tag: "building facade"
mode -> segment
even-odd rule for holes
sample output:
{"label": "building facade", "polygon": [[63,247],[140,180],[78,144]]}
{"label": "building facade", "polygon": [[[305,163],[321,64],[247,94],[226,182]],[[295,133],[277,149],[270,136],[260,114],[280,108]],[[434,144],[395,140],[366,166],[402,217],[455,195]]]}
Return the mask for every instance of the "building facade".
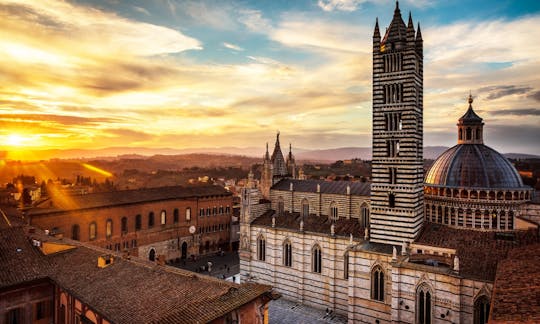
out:
{"label": "building facade", "polygon": [[71,196],[63,195],[44,202],[26,213],[30,224],[76,240],[87,242],[110,250],[128,252],[133,255],[154,260],[159,256],[168,261],[230,249],[230,230],[232,214],[232,194],[219,186],[199,186],[197,187],[169,187],[131,190]]}
{"label": "building facade", "polygon": [[[486,161],[485,152],[495,161],[479,170],[454,174],[459,184],[449,184],[442,175],[453,173],[451,165],[437,160],[424,179],[422,150],[423,140],[422,120],[423,112],[422,98],[423,48],[420,27],[415,30],[411,15],[405,26],[397,1],[393,19],[382,38],[376,21],[373,39],[373,180],[371,184],[341,181],[331,182],[293,179],[286,176],[275,179],[267,194],[257,188],[245,188],[242,194],[240,264],[242,279],[273,285],[285,298],[347,316],[350,323],[488,323],[498,263],[517,247],[526,247],[539,242],[538,227],[526,221],[524,212],[533,192],[513,177],[517,172],[505,158],[481,147],[482,123],[468,111],[460,121],[462,150],[471,149],[478,152],[478,159]],[[499,187],[490,182],[477,187],[471,181],[479,177],[498,178],[508,170],[512,171],[507,177],[515,182]],[[489,220],[474,217],[476,210],[489,211]],[[454,214],[438,212],[443,206],[453,208]],[[493,220],[493,209],[497,218]],[[466,163],[476,164],[469,159]]]}

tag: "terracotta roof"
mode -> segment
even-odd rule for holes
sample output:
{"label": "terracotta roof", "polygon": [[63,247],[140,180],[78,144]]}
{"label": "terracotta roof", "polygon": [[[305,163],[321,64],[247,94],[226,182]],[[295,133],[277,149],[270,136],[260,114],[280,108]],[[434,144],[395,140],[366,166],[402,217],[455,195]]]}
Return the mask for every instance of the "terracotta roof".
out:
{"label": "terracotta roof", "polygon": [[209,186],[192,186],[188,187],[176,186],[117,191],[79,195],[67,196],[62,196],[62,199],[53,199],[56,208],[34,208],[29,211],[29,215],[34,215],[59,211],[87,209],[132,204],[138,203],[197,197],[214,196],[228,196],[233,195],[221,186],[207,185]]}
{"label": "terracotta roof", "polygon": [[351,195],[362,196],[369,196],[371,184],[367,182],[336,181],[312,180],[283,179],[274,185],[271,189],[276,190],[289,191],[291,182],[293,185],[293,190],[297,192],[309,192],[313,193],[317,192],[317,185],[320,185],[320,192],[327,194],[340,194],[345,195],[347,192],[347,186],[349,186]]}
{"label": "terracotta roof", "polygon": [[428,245],[455,249],[459,258],[460,270],[460,275],[469,278],[490,281],[494,281],[497,263],[505,258],[509,250],[516,247],[523,246],[540,242],[537,231],[533,230],[525,231],[516,231],[511,233],[495,232],[486,232],[473,230],[457,229],[451,228],[446,226],[427,222],[422,232],[419,237],[415,242]]}
{"label": "terracotta roof", "polygon": [[[339,218],[335,223],[335,235],[340,236],[348,236],[352,233],[355,238],[363,238],[364,234],[364,228],[360,223],[358,219],[349,219]],[[330,235],[331,231],[330,228],[332,223],[326,215],[319,216],[311,214],[309,216],[303,217],[304,223],[304,232],[312,232]],[[300,222],[302,218],[299,213],[295,212],[295,213],[284,212],[283,215],[275,217],[276,221],[274,225],[278,228],[285,228],[291,230],[300,230]],[[272,226],[272,217],[276,212],[273,210],[269,210],[252,222],[253,225]]]}
{"label": "terracotta roof", "polygon": [[490,315],[492,321],[501,323],[516,322],[540,323],[540,244],[535,244],[514,249],[509,252],[507,259],[500,261],[497,267],[497,270],[492,301],[492,311]]}
{"label": "terracotta roof", "polygon": [[[0,230],[2,240],[0,246],[0,287],[11,285],[41,278],[48,278],[109,320],[114,323],[205,323],[225,315],[236,308],[270,292],[272,287],[258,284],[237,284],[183,270],[160,265],[134,258],[128,261],[115,254],[113,263],[104,268],[97,268],[97,260],[100,255],[111,254],[111,252],[79,242],[63,239],[63,241],[77,246],[77,248],[64,252],[45,256],[35,247],[31,245],[26,237],[23,227]],[[36,234],[37,238],[58,241],[52,237]],[[22,246],[22,252],[16,252],[15,246]]]}

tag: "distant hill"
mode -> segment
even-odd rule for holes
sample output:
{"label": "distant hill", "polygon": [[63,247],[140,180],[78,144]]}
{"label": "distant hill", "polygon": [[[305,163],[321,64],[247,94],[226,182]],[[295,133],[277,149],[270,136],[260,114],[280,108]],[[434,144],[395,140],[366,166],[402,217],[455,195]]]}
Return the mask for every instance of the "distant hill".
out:
{"label": "distant hill", "polygon": [[[176,156],[192,154],[203,154],[233,156],[242,156],[262,159],[264,152],[264,148],[258,147],[247,147],[243,148],[233,147],[203,148],[174,149],[170,148],[140,148],[118,147],[112,147],[101,149],[91,150],[87,149],[53,150],[37,150],[28,155],[39,157],[39,160],[59,159],[94,160],[103,160],[107,161],[121,159],[131,160],[142,159],[147,159],[153,156]],[[371,160],[371,147],[346,147],[330,149],[323,149],[313,150],[293,147],[293,153],[298,161],[325,162],[334,162],[338,160],[344,160],[357,158],[364,160]],[[424,159],[435,159],[443,153],[449,147],[441,146],[429,146],[424,148]],[[509,153],[504,155],[509,158],[516,159],[540,158],[540,156],[520,153]],[[285,149],[284,156],[288,153]],[[0,154],[0,159],[2,159],[2,154]]]}

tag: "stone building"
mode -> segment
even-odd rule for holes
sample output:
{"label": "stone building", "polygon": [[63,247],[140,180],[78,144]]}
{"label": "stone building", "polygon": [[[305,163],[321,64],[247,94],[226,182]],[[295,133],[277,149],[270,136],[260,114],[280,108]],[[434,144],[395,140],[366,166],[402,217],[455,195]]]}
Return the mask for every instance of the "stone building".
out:
{"label": "stone building", "polygon": [[[373,39],[373,171],[371,184],[340,181],[331,182],[293,179],[283,175],[269,189],[268,195],[253,186],[242,191],[240,266],[242,279],[273,285],[285,298],[347,316],[350,323],[487,323],[489,319],[500,322],[510,318],[540,322],[540,304],[516,300],[509,309],[506,297],[520,295],[501,282],[512,275],[500,265],[516,263],[515,259],[534,258],[534,247],[540,242],[538,228],[526,215],[532,194],[531,190],[523,185],[512,165],[504,157],[482,144],[482,120],[473,113],[472,105],[458,124],[461,134],[457,147],[451,148],[437,160],[424,179],[422,164],[423,72],[423,47],[420,27],[414,28],[411,14],[405,26],[397,1],[393,19],[382,38],[376,21]],[[519,277],[515,286],[527,290],[526,281]],[[540,288],[535,286],[525,295],[530,297],[540,293]],[[538,272],[531,269],[528,273],[533,282],[538,281]]]}
{"label": "stone building", "polygon": [[289,146],[289,151],[286,161],[282,152],[279,138],[280,134],[279,131],[276,136],[276,140],[273,153],[270,157],[267,144],[266,147],[266,152],[263,158],[263,169],[261,175],[260,187],[264,197],[269,197],[270,187],[276,183],[281,179],[285,177],[290,178],[297,178],[297,169],[295,159],[292,153],[292,145]]}
{"label": "stone building", "polygon": [[178,186],[120,191],[69,196],[61,195],[52,198],[29,210],[26,215],[30,224],[71,238],[116,251],[126,251],[133,255],[143,257],[153,261],[159,256],[168,261],[229,249],[232,211],[232,194],[220,186],[204,186],[182,187]]}
{"label": "stone building", "polygon": [[275,297],[270,286],[255,284],[237,284],[135,258],[126,258],[117,253],[82,242],[52,237],[33,227],[8,225],[0,228],[0,323],[56,323],[60,324],[157,323],[268,323],[268,301]]}

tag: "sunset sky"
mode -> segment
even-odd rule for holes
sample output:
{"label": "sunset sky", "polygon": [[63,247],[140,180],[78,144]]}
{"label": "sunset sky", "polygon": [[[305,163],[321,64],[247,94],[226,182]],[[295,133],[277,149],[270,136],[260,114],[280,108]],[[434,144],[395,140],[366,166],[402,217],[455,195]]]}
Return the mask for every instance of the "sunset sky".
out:
{"label": "sunset sky", "polygon": [[[278,129],[284,142],[293,142],[293,147],[311,149],[371,145],[371,39],[376,16],[383,32],[390,22],[395,5],[393,0],[210,1],[148,0],[0,1],[0,152],[22,150],[125,147],[175,148],[212,147],[261,147],[261,155],[266,141],[272,142]],[[420,21],[424,43],[424,144],[453,146],[456,142],[456,120],[466,111],[469,89],[473,93],[475,110],[485,120],[485,144],[503,152],[540,153],[540,1],[463,1],[405,0],[399,4],[405,20],[411,10],[414,22]]]}

